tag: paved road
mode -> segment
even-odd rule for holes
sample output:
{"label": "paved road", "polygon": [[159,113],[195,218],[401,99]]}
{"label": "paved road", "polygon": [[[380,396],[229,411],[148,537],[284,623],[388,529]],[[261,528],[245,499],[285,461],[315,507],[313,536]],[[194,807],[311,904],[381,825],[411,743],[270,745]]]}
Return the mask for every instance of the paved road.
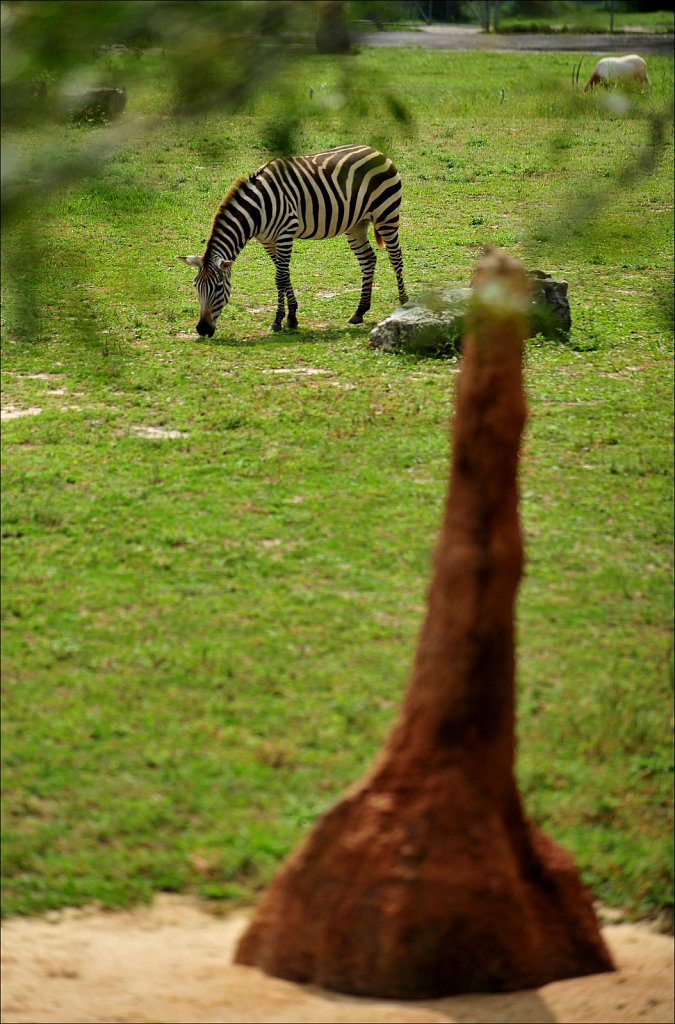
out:
{"label": "paved road", "polygon": [[410,46],[430,49],[500,51],[567,51],[601,53],[629,53],[673,55],[673,34],[664,35],[640,33],[611,35],[554,33],[548,34],[486,34],[474,26],[431,25],[421,26],[419,30],[363,31],[355,33],[355,39],[364,45],[379,46]]}

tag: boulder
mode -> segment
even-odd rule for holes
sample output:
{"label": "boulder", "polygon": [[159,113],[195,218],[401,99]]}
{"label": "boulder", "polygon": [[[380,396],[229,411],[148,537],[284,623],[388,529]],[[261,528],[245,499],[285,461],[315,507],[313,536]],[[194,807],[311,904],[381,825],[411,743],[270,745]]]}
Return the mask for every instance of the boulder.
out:
{"label": "boulder", "polygon": [[64,104],[68,117],[74,121],[106,122],[116,119],[121,116],[126,104],[126,90],[122,88],[100,87],[70,93],[65,97]]}
{"label": "boulder", "polygon": [[530,314],[531,329],[533,334],[539,333],[547,337],[564,340],[568,337],[571,329],[571,316],[569,302],[567,297],[568,285],[566,281],[539,270],[528,271],[532,294],[532,310]]}
{"label": "boulder", "polygon": [[406,351],[420,355],[437,356],[454,355],[459,351],[465,316],[471,292],[471,288],[446,288],[427,293],[416,301],[411,300],[383,320],[370,332],[368,346],[386,351]]}
{"label": "boulder", "polygon": [[[385,351],[404,351],[423,356],[453,356],[459,351],[467,308],[472,294],[472,287],[446,287],[429,291],[416,301],[410,301],[382,321],[370,332],[368,346]],[[527,271],[531,294],[529,313],[529,336],[541,334],[545,337],[565,341],[571,328],[571,314],[567,297],[568,283],[540,270]]]}

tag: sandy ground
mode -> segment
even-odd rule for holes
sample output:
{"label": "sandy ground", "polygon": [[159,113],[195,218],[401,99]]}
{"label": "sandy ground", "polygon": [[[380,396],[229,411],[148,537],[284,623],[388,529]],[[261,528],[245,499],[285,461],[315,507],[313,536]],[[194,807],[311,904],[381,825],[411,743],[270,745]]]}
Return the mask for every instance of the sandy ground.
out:
{"label": "sandy ground", "polygon": [[269,978],[257,970],[232,964],[233,947],[247,920],[244,914],[218,918],[190,898],[164,895],[150,907],[126,912],[67,911],[36,919],[14,918],[5,923],[2,932],[3,963],[2,1020],[6,1024],[82,1024],[86,1022],[177,1024],[331,1024],[458,1024],[492,1022],[499,1024],[636,1024],[671,1024],[673,1020],[673,940],[642,925],[608,925],[603,930],[618,966],[618,972],[555,983],[537,990],[493,996],[477,995],[413,1002],[360,999]]}

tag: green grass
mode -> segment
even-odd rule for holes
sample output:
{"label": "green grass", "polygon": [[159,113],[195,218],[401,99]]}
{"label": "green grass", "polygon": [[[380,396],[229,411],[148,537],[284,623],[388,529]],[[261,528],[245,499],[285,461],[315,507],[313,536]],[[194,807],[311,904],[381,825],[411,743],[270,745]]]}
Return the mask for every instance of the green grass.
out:
{"label": "green grass", "polygon": [[[610,14],[603,3],[596,5],[586,2],[581,5],[575,4],[559,4],[557,12],[553,16],[521,15],[506,15],[499,19],[499,32],[556,32],[609,34],[611,25]],[[673,32],[675,28],[675,16],[673,11],[665,10],[645,12],[614,11],[613,32],[629,34],[639,32],[663,34]]]}
{"label": "green grass", "polygon": [[[358,268],[344,240],[297,244],[292,267],[301,310],[299,331],[269,335],[275,300],[272,267],[261,248],[251,245],[236,260],[232,299],[211,341],[197,339],[192,274],[174,257],[202,250],[213,212],[232,179],[264,162],[280,111],[301,100],[305,119],[292,127],[298,152],[363,139],[386,148],[398,165],[406,186],[402,238],[409,292],[468,282],[482,245],[490,242],[569,281],[574,330],[568,345],[532,341],[525,366],[530,413],[522,459],[522,513],[528,560],[519,600],[519,779],[529,813],[572,852],[598,899],[636,915],[666,914],[672,906],[672,333],[672,146],[653,175],[613,192],[616,174],[644,144],[646,115],[672,97],[673,61],[650,59],[651,92],[619,115],[597,98],[570,95],[572,56],[364,51],[347,63],[352,91],[328,58],[299,60],[277,90],[237,112],[182,123],[170,118],[108,162],[103,172],[35,209],[35,219],[6,238],[3,257],[24,289],[23,299],[4,274],[3,405],[43,411],[3,423],[4,912],[24,914],[96,901],[111,907],[147,900],[158,890],[191,891],[229,905],[252,900],[311,822],[367,767],[391,726],[405,686],[421,617],[447,476],[448,428],[457,363],[378,354],[366,349],[367,330],[344,326],[359,297]],[[130,95],[130,113],[162,113],[161,57],[147,57],[147,84]],[[412,128],[394,122],[376,90],[396,65],[405,76],[389,92],[411,110]],[[370,327],[395,306],[394,274],[380,259]],[[595,222],[582,222],[580,194],[609,199]],[[44,141],[28,134],[22,144],[31,152]],[[149,427],[172,432],[170,437],[144,436]]]}
{"label": "green grass", "polygon": [[[559,0],[553,13],[539,14],[533,4],[531,13],[511,14],[502,9],[499,18],[497,31],[501,33],[576,33],[609,34],[611,25],[610,12],[604,2],[593,2],[589,0],[579,3]],[[675,32],[675,13],[670,10],[632,12],[618,9],[614,11],[613,32],[619,34],[632,34],[636,33],[665,34]],[[379,26],[382,31],[417,30],[425,27],[423,21],[409,22],[403,18],[398,21],[391,21]],[[368,20],[355,22],[360,28],[372,27]],[[477,26],[477,18],[472,23]]]}

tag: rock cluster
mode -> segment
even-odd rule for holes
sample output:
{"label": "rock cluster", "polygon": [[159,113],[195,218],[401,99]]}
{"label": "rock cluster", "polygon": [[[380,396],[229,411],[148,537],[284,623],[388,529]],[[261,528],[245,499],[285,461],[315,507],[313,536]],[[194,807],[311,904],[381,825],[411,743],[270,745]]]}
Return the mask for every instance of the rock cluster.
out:
{"label": "rock cluster", "polygon": [[100,87],[67,94],[64,103],[68,117],[74,121],[82,121],[105,122],[119,118],[126,107],[126,90],[122,88]]}
{"label": "rock cluster", "polygon": [[[369,347],[389,351],[404,351],[419,355],[434,356],[448,356],[457,354],[464,329],[465,319],[472,292],[470,287],[447,287],[433,290],[420,297],[417,301],[410,301],[382,321],[369,333]],[[567,282],[540,270],[528,271],[531,295],[528,310],[529,336],[539,335],[565,341],[571,328],[571,315],[567,296],[568,286]]]}

